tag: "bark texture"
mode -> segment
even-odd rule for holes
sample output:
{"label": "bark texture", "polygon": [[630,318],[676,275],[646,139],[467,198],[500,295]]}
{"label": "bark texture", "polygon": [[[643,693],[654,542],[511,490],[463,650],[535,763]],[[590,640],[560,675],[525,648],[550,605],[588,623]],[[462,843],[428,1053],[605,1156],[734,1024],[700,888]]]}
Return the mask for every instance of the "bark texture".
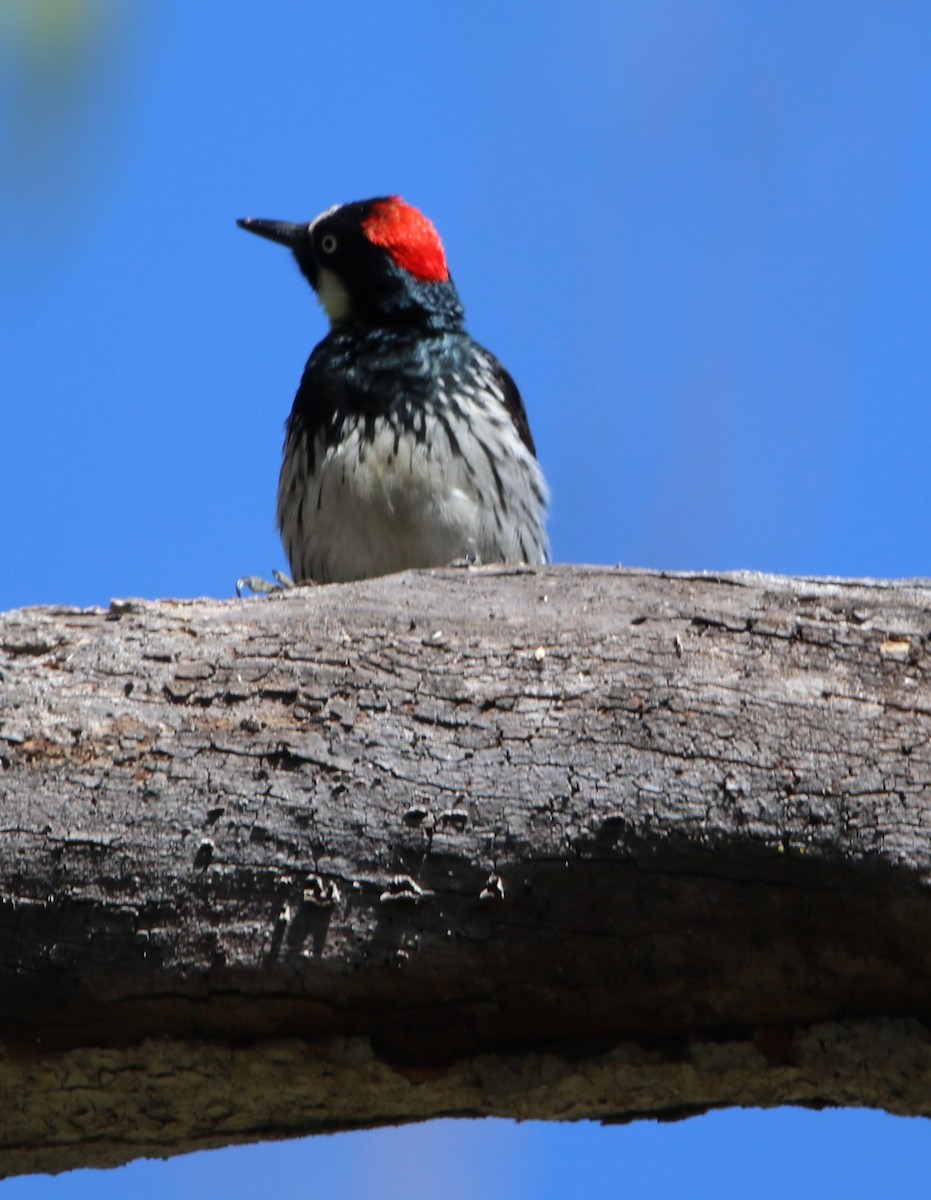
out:
{"label": "bark texture", "polygon": [[851,1104],[931,1116],[931,585],[684,575],[577,568],[433,571],[248,601],[114,602],[108,611],[43,608],[0,615],[0,1173],[104,1164],[234,1142],[454,1114],[601,1120],[680,1116],[720,1105]]}

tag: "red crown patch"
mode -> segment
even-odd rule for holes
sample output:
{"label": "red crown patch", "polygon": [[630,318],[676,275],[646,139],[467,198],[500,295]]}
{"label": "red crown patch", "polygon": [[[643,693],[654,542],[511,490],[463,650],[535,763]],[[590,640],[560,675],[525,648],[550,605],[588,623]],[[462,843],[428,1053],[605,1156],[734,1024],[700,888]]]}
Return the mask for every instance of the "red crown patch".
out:
{"label": "red crown patch", "polygon": [[396,264],[424,282],[445,282],[450,278],[443,246],[435,227],[423,214],[397,196],[375,202],[369,215],[362,223],[363,231],[370,242],[387,250]]}

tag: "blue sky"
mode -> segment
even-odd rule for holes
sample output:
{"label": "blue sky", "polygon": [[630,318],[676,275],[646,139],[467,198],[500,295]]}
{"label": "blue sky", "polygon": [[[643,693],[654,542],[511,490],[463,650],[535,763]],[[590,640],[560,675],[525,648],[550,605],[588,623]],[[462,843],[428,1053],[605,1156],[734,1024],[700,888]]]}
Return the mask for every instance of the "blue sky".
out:
{"label": "blue sky", "polygon": [[[791,573],[906,576],[931,574],[928,512],[931,354],[931,4],[901,0],[585,0],[536,6],[480,0],[469,3],[275,0],[129,5],[113,0],[7,0],[0,16],[0,317],[2,321],[0,479],[4,540],[0,608],[39,603],[106,604],[112,596],[231,596],[236,576],[284,566],[273,518],[282,429],[304,360],[326,324],[286,253],[237,230],[237,216],[307,219],[335,202],[399,191],[438,225],[475,334],[501,357],[521,385],[553,496],[551,531],[557,559],[671,568],[750,568]],[[720,1113],[679,1125],[613,1128],[449,1124],[251,1149],[2,1187],[7,1196],[253,1195],[263,1179],[303,1194],[417,1196],[489,1196],[489,1161],[509,1197],[603,1196],[926,1196],[929,1126],[876,1114]]]}

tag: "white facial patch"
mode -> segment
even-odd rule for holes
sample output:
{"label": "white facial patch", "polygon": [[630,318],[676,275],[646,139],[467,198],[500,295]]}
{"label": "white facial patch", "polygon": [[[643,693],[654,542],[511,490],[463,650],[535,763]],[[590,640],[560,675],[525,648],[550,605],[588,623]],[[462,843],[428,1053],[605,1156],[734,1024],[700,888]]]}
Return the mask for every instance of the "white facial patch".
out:
{"label": "white facial patch", "polygon": [[[335,324],[344,321],[349,317],[351,307],[348,293],[338,277],[326,267],[318,266],[317,296],[331,323]],[[315,226],[322,220],[338,210],[341,205],[334,205],[317,216],[308,226],[308,233],[312,239]]]}
{"label": "white facial patch", "polygon": [[351,307],[349,294],[336,274],[326,267],[318,267],[316,291],[319,300],[332,324],[344,321],[350,316]]}

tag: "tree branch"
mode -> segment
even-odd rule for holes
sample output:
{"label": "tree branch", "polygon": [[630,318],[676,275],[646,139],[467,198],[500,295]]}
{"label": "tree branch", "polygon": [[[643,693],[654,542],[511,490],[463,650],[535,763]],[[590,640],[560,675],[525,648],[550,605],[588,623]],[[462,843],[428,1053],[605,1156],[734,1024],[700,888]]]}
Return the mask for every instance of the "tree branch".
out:
{"label": "tree branch", "polygon": [[931,586],[737,576],[710,577],[580,568],[485,569],[412,574],[243,602],[114,602],[110,610],[34,609],[0,615],[0,1088],[0,1172],[53,1170],[256,1139],[457,1114],[618,1120],[687,1114],[720,1105],[859,1104],[931,1115],[931,841],[931,697],[928,662]]}

